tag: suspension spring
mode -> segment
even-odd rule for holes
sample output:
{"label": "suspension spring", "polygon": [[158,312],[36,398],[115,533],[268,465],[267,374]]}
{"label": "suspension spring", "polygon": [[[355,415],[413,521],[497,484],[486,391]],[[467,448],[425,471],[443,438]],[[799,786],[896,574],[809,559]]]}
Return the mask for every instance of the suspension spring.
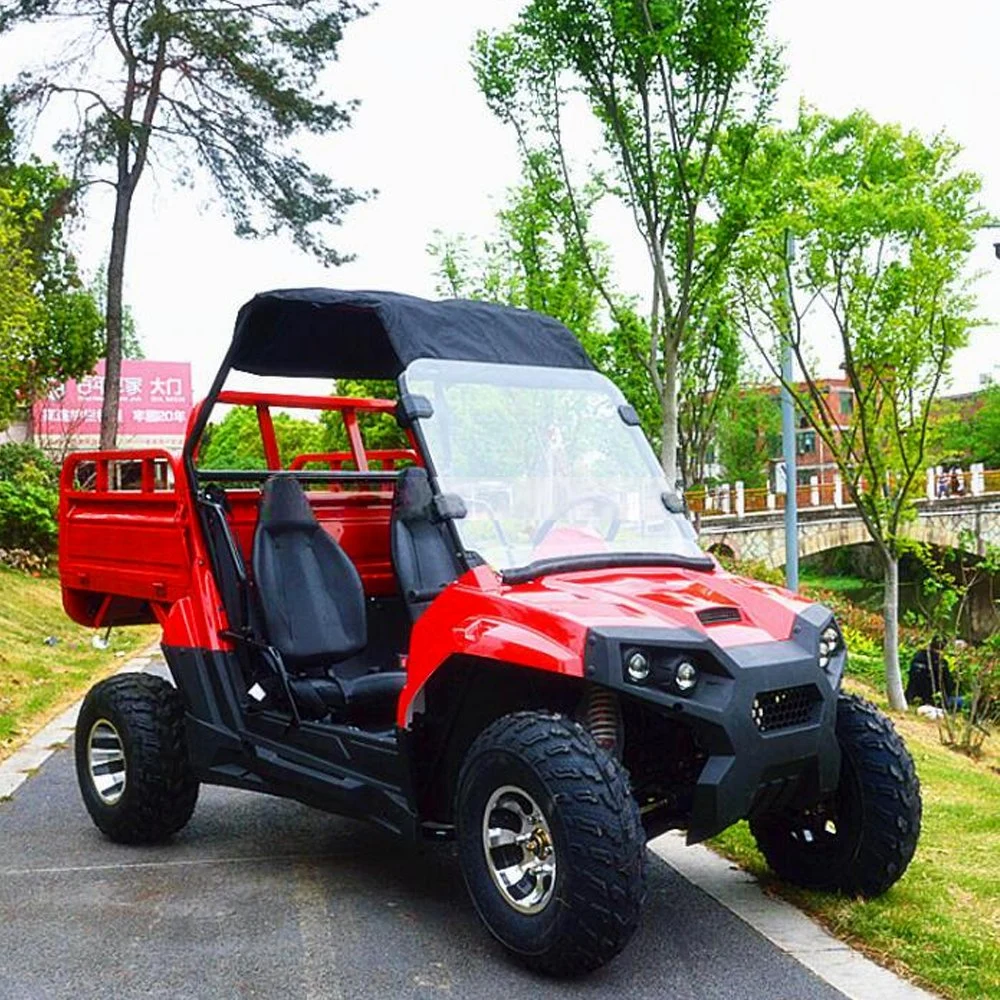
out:
{"label": "suspension spring", "polygon": [[586,698],[585,725],[597,744],[603,748],[615,752],[620,752],[619,740],[622,727],[620,706],[617,695],[606,689],[591,684],[588,689]]}

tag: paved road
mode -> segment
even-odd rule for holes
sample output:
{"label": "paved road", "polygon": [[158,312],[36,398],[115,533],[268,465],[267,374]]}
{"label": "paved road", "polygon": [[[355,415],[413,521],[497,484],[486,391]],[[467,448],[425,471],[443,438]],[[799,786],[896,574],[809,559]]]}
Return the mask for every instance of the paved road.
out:
{"label": "paved road", "polygon": [[14,1000],[208,998],[292,998],[296,1000],[441,997],[512,1000],[556,997],[679,1000],[788,1000],[844,997],[651,855],[650,894],[642,928],[623,956],[583,982],[558,983],[536,977],[513,964],[480,926],[465,893],[452,851],[442,846],[419,852],[365,826],[315,812],[297,804],[231,790],[204,788],[192,822],[169,846],[127,849],[104,840],[91,824],[78,795],[70,750],[60,750],[7,802],[0,802],[0,998]]}

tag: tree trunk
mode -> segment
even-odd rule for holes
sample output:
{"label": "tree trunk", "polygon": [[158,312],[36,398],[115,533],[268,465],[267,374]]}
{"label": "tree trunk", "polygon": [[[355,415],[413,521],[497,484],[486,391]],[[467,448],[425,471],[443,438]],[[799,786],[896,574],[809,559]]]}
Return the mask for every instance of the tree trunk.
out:
{"label": "tree trunk", "polygon": [[890,706],[896,710],[903,711],[907,707],[902,680],[899,657],[899,557],[886,549],[883,553],[884,571],[884,651],[887,694]]}
{"label": "tree trunk", "polygon": [[36,445],[36,431],[35,408],[37,400],[33,393],[29,394],[25,416],[25,440],[28,445]]}
{"label": "tree trunk", "polygon": [[678,352],[675,346],[667,343],[665,350],[662,395],[661,463],[669,489],[675,489],[678,478],[677,460],[678,446],[678,414],[677,382]]}
{"label": "tree trunk", "polygon": [[105,324],[106,330],[106,359],[101,422],[100,449],[114,449],[117,445],[118,417],[122,352],[123,282],[131,198],[131,191],[126,180],[120,178],[117,193],[108,268]]}

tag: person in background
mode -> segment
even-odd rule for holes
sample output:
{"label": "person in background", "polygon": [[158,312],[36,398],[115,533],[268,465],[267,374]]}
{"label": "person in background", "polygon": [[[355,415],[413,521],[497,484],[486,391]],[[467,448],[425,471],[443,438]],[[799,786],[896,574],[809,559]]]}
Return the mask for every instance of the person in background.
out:
{"label": "person in background", "polygon": [[964,494],[964,478],[960,469],[957,466],[952,469],[950,480],[950,489],[951,495],[959,497]]}
{"label": "person in background", "polygon": [[955,696],[955,684],[950,668],[942,653],[944,644],[940,636],[935,636],[927,647],[922,647],[915,652],[910,664],[905,695],[907,701],[933,705],[937,703],[942,704],[950,710],[960,706],[960,701]]}

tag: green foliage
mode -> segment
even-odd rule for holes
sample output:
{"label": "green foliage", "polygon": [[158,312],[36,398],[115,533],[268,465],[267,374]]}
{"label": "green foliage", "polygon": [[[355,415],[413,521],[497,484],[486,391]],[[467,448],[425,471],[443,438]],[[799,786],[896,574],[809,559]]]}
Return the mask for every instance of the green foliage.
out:
{"label": "green foliage", "polygon": [[[915,558],[923,572],[918,581],[918,611],[913,615],[914,621],[922,630],[924,644],[929,644],[934,636],[947,640],[956,640],[964,627],[969,601],[975,587],[1000,575],[1000,547],[987,544],[983,546],[971,531],[964,531],[960,539],[960,551],[947,556],[927,544],[908,540],[905,550]],[[965,752],[977,753],[989,732],[984,723],[987,711],[1000,693],[1000,663],[996,657],[1000,647],[1000,635],[995,635],[978,649],[956,641],[954,648],[954,676],[957,694],[963,697],[963,705],[941,703],[944,714],[939,732],[944,742]],[[974,557],[969,554],[982,547],[981,554]]]}
{"label": "green foliage", "polygon": [[347,208],[367,195],[335,184],[327,175],[313,170],[294,145],[301,133],[328,135],[348,125],[356,103],[331,102],[321,90],[320,77],[334,59],[346,25],[366,10],[352,0],[288,0],[200,5],[181,0],[140,0],[102,5],[88,0],[44,0],[0,6],[0,33],[37,21],[62,42],[50,49],[41,68],[25,72],[0,97],[0,102],[30,119],[58,107],[62,122],[72,121],[55,145],[86,184],[107,183],[114,190],[105,317],[106,389],[102,405],[101,446],[109,449],[116,444],[121,360],[130,343],[122,309],[129,220],[136,188],[152,155],[182,184],[190,184],[196,170],[210,178],[239,236],[251,238],[286,232],[298,246],[332,265],[348,259],[327,243],[328,227],[339,223]]}
{"label": "green foliage", "polygon": [[[840,120],[802,108],[794,130],[768,133],[752,170],[770,177],[769,197],[775,204],[740,247],[733,285],[745,329],[775,377],[781,379],[778,342],[787,337],[805,385],[785,383],[801,413],[805,414],[828,449],[885,565],[885,664],[891,704],[905,708],[898,654],[898,560],[904,523],[914,515],[913,500],[922,490],[930,417],[940,385],[974,321],[966,266],[975,231],[988,220],[979,204],[980,178],[957,167],[959,147],[941,134],[927,139],[857,111]],[[855,396],[855,418],[846,430],[827,403],[825,375],[831,361],[829,347],[816,353],[804,334],[816,315],[837,337],[834,361],[842,359],[844,374]],[[795,236],[800,250],[793,261],[786,253],[786,234]]]}
{"label": "green foliage", "polygon": [[0,481],[0,548],[11,549],[21,549],[40,554],[49,553],[55,549],[57,538],[57,524],[55,513],[58,502],[58,494],[42,485],[28,481]]}
{"label": "green foliage", "polygon": [[[568,195],[559,178],[540,163],[527,173],[524,183],[510,192],[507,204],[498,214],[498,232],[474,249],[467,238],[440,235],[428,249],[437,262],[438,294],[497,302],[537,311],[561,321],[577,336],[599,369],[616,383],[637,411],[647,435],[657,442],[661,429],[660,404],[641,368],[636,363],[622,325],[641,326],[643,321],[613,288],[604,261],[608,250],[595,240],[590,242],[588,258],[582,254],[579,243],[565,236]],[[610,322],[602,295],[610,291],[616,301],[615,321]],[[589,215],[582,208],[577,215],[581,224],[589,227]]]}
{"label": "green foliage", "polygon": [[928,454],[929,464],[960,462],[963,466],[980,461],[988,469],[1000,469],[1000,384],[991,383],[970,400],[942,400],[933,414],[929,434]]}
{"label": "green foliage", "polygon": [[[37,557],[45,557],[55,549],[57,537],[58,469],[39,449],[27,444],[8,443],[0,446],[0,550],[23,550]],[[19,565],[25,560],[19,555]]]}
{"label": "green foliage", "polygon": [[0,481],[13,481],[22,479],[54,490],[58,490],[59,470],[56,464],[40,449],[30,444],[11,442],[0,444]]}
{"label": "green foliage", "polygon": [[[239,405],[231,409],[219,423],[209,426],[199,452],[198,463],[201,468],[254,470],[267,468],[256,410]],[[287,465],[295,455],[326,450],[324,429],[320,423],[290,416],[284,413],[273,414],[274,429],[283,465]]]}
{"label": "green foliage", "polygon": [[[138,332],[133,312],[128,303],[123,303],[121,322],[121,346],[123,358],[140,360],[145,359],[146,355],[141,338]],[[105,323],[108,283],[106,267],[101,267],[89,285],[89,291],[94,300],[100,305],[101,318],[100,316],[102,342],[106,335]]]}
{"label": "green foliage", "polygon": [[726,417],[732,409],[743,366],[744,350],[739,328],[732,318],[728,302],[721,295],[716,307],[706,312],[708,322],[691,324],[679,350],[680,377],[678,395],[678,435],[681,473],[685,484],[703,483],[705,479],[705,467],[712,445],[718,447],[720,431],[724,430]]}
{"label": "green foliage", "polygon": [[748,389],[729,394],[720,409],[718,422],[714,428],[718,460],[728,481],[733,482],[741,481],[749,488],[759,488],[767,485],[769,460],[780,451],[781,433],[781,417],[778,393],[764,389]]}
{"label": "green foliage", "polygon": [[22,75],[8,94],[14,107],[29,113],[62,106],[80,110],[58,144],[82,177],[111,177],[126,197],[125,210],[153,147],[182,183],[189,182],[196,164],[212,179],[241,236],[261,236],[284,230],[302,247],[332,264],[345,259],[326,245],[316,227],[337,222],[343,211],[361,196],[311,169],[289,142],[303,131],[324,135],[348,126],[355,104],[330,101],[320,90],[319,77],[335,57],[346,24],[365,12],[363,5],[345,0],[282,0],[267,4],[195,5],[175,0],[143,0],[106,7],[83,0],[44,0],[40,3],[7,5],[0,22],[0,32],[13,30],[22,23],[38,22],[84,44],[62,46],[44,69]]}
{"label": "green foliage", "polygon": [[784,586],[784,572],[779,568],[772,568],[762,561],[754,560],[738,560],[728,556],[716,554],[718,559],[725,569],[734,574],[758,580],[776,586]]}
{"label": "green foliage", "polygon": [[[637,374],[658,412],[662,463],[669,479],[676,478],[678,393],[700,403],[712,394],[682,387],[678,372],[682,347],[690,335],[711,351],[716,335],[729,329],[720,312],[721,280],[734,247],[764,201],[758,186],[765,177],[747,172],[761,127],[769,117],[780,72],[775,51],[766,41],[766,0],[658,0],[529,0],[510,31],[478,37],[473,58],[477,81],[491,111],[514,131],[533,190],[546,190],[556,178],[558,195],[548,202],[562,239],[584,269],[617,330],[611,355]],[[620,300],[602,264],[602,248],[588,227],[593,209],[607,200],[627,209],[649,258],[650,309],[640,322],[634,303]],[[583,100],[601,137],[599,151],[581,150],[565,129],[570,103]]]}
{"label": "green foliage", "polygon": [[[776,377],[780,378],[775,341],[791,332],[792,349],[807,386],[791,386],[799,411],[804,412],[831,451],[876,543],[893,552],[912,499],[923,485],[929,419],[941,382],[973,323],[966,265],[974,233],[987,219],[978,202],[980,178],[957,168],[958,146],[941,135],[927,139],[893,125],[882,125],[861,111],[838,120],[803,108],[793,131],[771,134],[764,158],[783,209],[766,220],[743,245],[735,287],[747,328]],[[845,433],[826,403],[820,361],[811,350],[804,331],[813,316],[821,316],[835,329],[846,378],[855,394],[855,420]],[[794,263],[785,261],[785,233],[793,232],[799,247]],[[790,279],[793,302],[790,314],[781,293]]]}
{"label": "green foliage", "polygon": [[9,144],[0,139],[0,280],[0,353],[4,361],[0,374],[0,426],[10,420],[15,411],[44,396],[53,385],[91,372],[100,354],[100,317],[94,297],[81,286],[74,258],[66,243],[64,222],[73,198],[71,183],[54,168],[33,160],[17,163]]}
{"label": "green foliage", "polygon": [[[401,449],[410,447],[408,439],[392,414],[359,413],[358,422],[366,450]],[[396,399],[397,387],[393,380],[373,380],[339,379],[335,385],[336,395],[359,398]],[[322,451],[348,451],[350,446],[341,414],[333,411],[324,411],[319,419],[324,431]]]}

